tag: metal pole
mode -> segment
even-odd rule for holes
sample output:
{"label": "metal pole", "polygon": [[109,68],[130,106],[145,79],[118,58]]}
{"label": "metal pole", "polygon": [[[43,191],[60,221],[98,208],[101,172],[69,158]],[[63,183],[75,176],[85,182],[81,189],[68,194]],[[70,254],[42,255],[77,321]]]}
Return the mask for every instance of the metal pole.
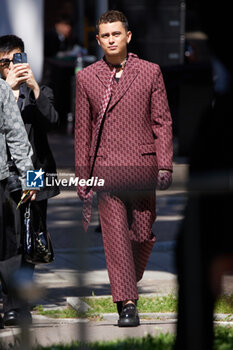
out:
{"label": "metal pole", "polygon": [[184,287],[184,303],[186,327],[186,331],[184,335],[185,341],[185,349],[190,350],[197,350],[195,349],[203,350],[203,332],[206,326],[202,323],[204,319],[203,314],[203,300],[201,276],[202,276],[201,247],[200,227],[199,216],[199,197],[194,195],[189,201],[184,238],[184,252],[183,250],[185,264],[184,265],[185,284]]}
{"label": "metal pole", "polygon": [[[96,3],[96,22],[100,16],[105,12],[108,10],[108,0],[97,0]],[[103,52],[100,46],[98,44],[97,47],[96,53],[97,59],[101,59],[103,56]]]}
{"label": "metal pole", "polygon": [[75,33],[77,36],[79,45],[82,46],[84,45],[84,25],[85,9],[84,0],[76,0],[75,3],[75,29]]}

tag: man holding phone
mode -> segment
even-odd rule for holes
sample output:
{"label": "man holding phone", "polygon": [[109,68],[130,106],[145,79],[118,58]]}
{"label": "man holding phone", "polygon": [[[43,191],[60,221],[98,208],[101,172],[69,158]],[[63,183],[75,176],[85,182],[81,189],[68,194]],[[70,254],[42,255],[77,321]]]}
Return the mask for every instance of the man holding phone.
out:
{"label": "man holding phone", "polygon": [[[32,161],[35,170],[42,169],[46,174],[56,174],[56,166],[55,161],[49,146],[47,133],[58,125],[59,119],[58,114],[53,105],[54,99],[52,90],[46,86],[39,86],[30,67],[30,65],[27,61],[27,57],[24,51],[24,44],[21,38],[14,35],[6,35],[0,37],[0,72],[1,76],[10,86],[16,99],[33,151]],[[55,185],[48,188],[44,187],[39,191],[33,204],[41,214],[45,229],[46,229],[47,213],[47,203],[48,199],[59,194],[59,187]],[[4,312],[4,316],[3,320],[5,326],[20,324],[21,312],[15,305],[14,296],[8,299],[8,288],[6,288],[3,306]],[[19,210],[16,209],[17,204],[12,206],[12,216],[17,217]],[[12,232],[20,232],[21,228],[20,221],[18,227],[11,227]],[[19,269],[20,265],[15,264],[15,270]],[[29,264],[29,267],[33,273],[33,265]],[[28,310],[27,315],[30,319],[30,313]]]}
{"label": "man holding phone", "polygon": [[27,62],[27,56],[25,52],[20,53],[18,47],[7,54],[3,53],[0,53],[1,74],[4,79],[8,82],[12,89],[16,99],[18,99],[20,90],[19,88],[20,84],[25,83],[28,87],[32,89],[36,100],[39,97],[40,89],[38,84],[35,79],[32,71],[29,64]]}

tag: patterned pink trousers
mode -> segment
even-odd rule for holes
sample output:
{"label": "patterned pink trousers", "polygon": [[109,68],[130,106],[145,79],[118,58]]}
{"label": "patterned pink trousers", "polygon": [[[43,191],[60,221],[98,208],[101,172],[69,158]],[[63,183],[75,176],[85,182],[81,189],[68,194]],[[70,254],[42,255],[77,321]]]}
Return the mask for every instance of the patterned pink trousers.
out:
{"label": "patterned pink trousers", "polygon": [[138,300],[137,282],[142,278],[150,254],[156,239],[152,231],[152,225],[155,219],[155,191],[141,191],[139,192],[114,193],[104,192],[98,193],[98,206],[100,218],[106,261],[113,299],[114,302],[132,299]]}

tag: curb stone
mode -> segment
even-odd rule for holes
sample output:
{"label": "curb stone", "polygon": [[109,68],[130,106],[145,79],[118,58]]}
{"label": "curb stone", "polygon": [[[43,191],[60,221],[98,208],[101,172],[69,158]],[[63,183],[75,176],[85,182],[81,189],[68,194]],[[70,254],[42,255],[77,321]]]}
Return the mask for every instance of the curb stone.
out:
{"label": "curb stone", "polygon": [[[174,323],[177,319],[177,314],[175,313],[139,313],[141,320],[146,319],[144,320],[153,319],[157,319],[166,321],[168,320],[172,320]],[[101,316],[102,320],[109,321],[117,321],[119,317],[117,313],[104,313],[98,315]]]}
{"label": "curb stone", "polygon": [[83,313],[87,312],[87,311],[92,309],[92,307],[91,307],[86,303],[78,297],[68,297],[67,300],[67,304],[74,309],[79,312],[83,312]]}

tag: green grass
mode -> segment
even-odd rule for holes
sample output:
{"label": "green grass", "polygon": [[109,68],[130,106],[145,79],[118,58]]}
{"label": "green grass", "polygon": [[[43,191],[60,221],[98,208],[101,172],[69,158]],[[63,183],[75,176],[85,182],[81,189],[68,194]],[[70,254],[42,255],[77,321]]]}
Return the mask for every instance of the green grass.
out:
{"label": "green grass", "polygon": [[174,295],[170,294],[166,296],[165,296],[149,298],[145,297],[140,298],[138,302],[138,308],[141,313],[160,312],[176,312],[177,310],[177,299]]}
{"label": "green grass", "polygon": [[[112,301],[112,297],[100,298],[90,297],[86,297],[81,299],[86,302],[92,309],[85,313],[78,312],[70,307],[65,308],[62,310],[44,310],[42,306],[37,306],[34,310],[43,315],[56,318],[78,318],[88,317],[92,318],[104,313],[116,313],[116,305]],[[140,313],[156,313],[177,312],[177,299],[175,295],[171,294],[165,296],[157,297],[159,296],[151,297],[140,297],[138,304],[138,309]],[[215,313],[233,314],[233,294],[231,295],[225,295],[218,299],[215,308]]]}
{"label": "green grass", "polygon": [[[176,312],[177,308],[177,299],[174,295],[170,294],[166,296],[157,297],[159,296],[153,297],[140,297],[137,308],[138,308],[139,312],[143,313],[154,312]],[[82,298],[82,300],[92,307],[97,313],[112,313],[116,312],[116,305],[112,302],[112,298]]]}
{"label": "green grass", "polygon": [[232,350],[233,348],[233,327],[229,327],[217,326],[215,329],[214,349],[215,350]]}
{"label": "green grass", "polygon": [[[81,313],[76,311],[70,307],[65,308],[62,310],[44,310],[42,306],[38,306],[33,309],[37,312],[42,315],[55,318],[73,318],[80,317],[78,318],[88,317],[92,318],[99,314],[108,313],[116,313],[116,305],[112,301],[111,296],[106,298],[82,298],[82,300],[88,304],[92,308],[85,313]],[[176,312],[177,306],[177,298],[171,294],[167,296],[157,297],[141,297],[138,302],[138,308],[139,312],[143,313],[156,312]]]}
{"label": "green grass", "polygon": [[215,313],[220,313],[233,314],[233,294],[229,295],[224,295],[217,300],[215,307]]}
{"label": "green grass", "polygon": [[101,298],[93,298],[84,297],[86,298],[81,298],[84,302],[88,304],[93,309],[95,313],[112,313],[116,312],[116,305],[112,302],[112,298],[111,297]]}

